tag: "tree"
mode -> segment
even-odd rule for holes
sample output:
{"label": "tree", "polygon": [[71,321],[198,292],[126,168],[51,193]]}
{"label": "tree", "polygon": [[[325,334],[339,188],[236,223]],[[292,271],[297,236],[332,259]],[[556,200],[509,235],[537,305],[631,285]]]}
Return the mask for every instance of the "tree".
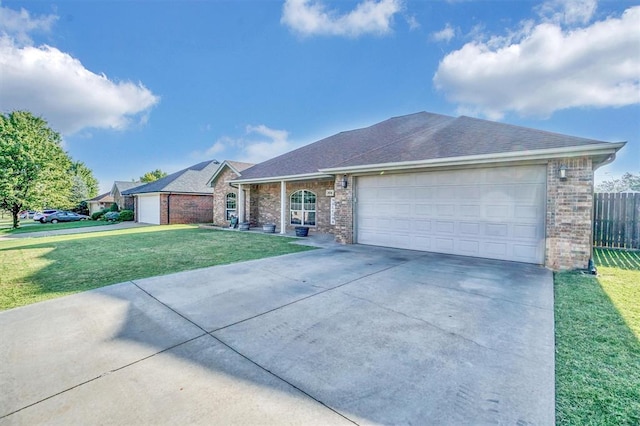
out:
{"label": "tree", "polygon": [[82,162],[78,161],[72,163],[70,171],[72,175],[73,183],[71,198],[71,204],[78,206],[82,201],[90,199],[98,195],[98,180],[93,176],[93,172]]}
{"label": "tree", "polygon": [[596,188],[596,192],[608,192],[615,193],[627,191],[640,191],[640,172],[637,175],[627,172],[619,179],[612,179],[598,184]]}
{"label": "tree", "polygon": [[144,183],[152,182],[167,176],[167,173],[159,169],[149,172],[145,173],[144,175],[140,177],[140,181]]}
{"label": "tree", "polygon": [[25,111],[15,111],[6,115],[1,113],[0,118],[0,209],[9,210],[13,217],[13,228],[19,227],[19,212],[23,209],[40,209],[46,207],[68,207],[72,183],[70,174],[71,160],[61,147],[61,138],[58,133],[49,128],[46,121]]}

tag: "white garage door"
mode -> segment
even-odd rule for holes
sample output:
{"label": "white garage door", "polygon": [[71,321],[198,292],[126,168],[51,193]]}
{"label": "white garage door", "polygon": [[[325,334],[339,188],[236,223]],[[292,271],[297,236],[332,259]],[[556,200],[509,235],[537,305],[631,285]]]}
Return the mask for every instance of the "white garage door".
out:
{"label": "white garage door", "polygon": [[357,243],[515,261],[544,264],[544,251],[546,187],[546,166],[530,166],[505,167],[366,176],[357,178],[356,236]]}
{"label": "white garage door", "polygon": [[138,195],[138,202],[137,206],[138,210],[138,222],[152,224],[160,224],[160,198],[159,194],[154,194],[150,195]]}

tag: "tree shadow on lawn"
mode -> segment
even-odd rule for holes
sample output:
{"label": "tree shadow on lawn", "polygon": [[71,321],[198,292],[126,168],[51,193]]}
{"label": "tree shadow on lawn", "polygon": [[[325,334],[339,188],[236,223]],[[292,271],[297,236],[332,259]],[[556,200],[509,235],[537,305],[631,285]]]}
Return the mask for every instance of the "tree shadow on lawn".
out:
{"label": "tree shadow on lawn", "polygon": [[[126,230],[119,230],[12,241],[0,250],[7,263],[16,264],[1,283],[0,309],[6,309],[131,280],[218,265],[308,250],[313,248],[289,244],[293,239],[281,238],[275,239],[265,235],[252,235],[194,228],[159,229],[153,226]],[[12,250],[16,254],[6,254]],[[9,273],[16,274],[12,279]]]}

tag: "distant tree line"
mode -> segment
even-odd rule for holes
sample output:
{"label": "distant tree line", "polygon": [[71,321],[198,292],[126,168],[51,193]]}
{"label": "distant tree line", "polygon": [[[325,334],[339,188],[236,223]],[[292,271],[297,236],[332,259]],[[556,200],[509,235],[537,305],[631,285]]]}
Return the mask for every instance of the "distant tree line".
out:
{"label": "distant tree line", "polygon": [[614,193],[630,191],[640,191],[640,171],[637,175],[627,172],[619,179],[612,179],[604,181],[596,186],[596,192],[603,193]]}
{"label": "distant tree line", "polygon": [[16,111],[6,114],[0,112],[0,208],[10,212],[13,218],[13,228],[19,227],[19,213],[23,210],[40,210],[45,208],[82,209],[84,201],[94,197],[98,194],[98,182],[89,168],[82,162],[73,160],[62,148],[60,134],[51,129],[45,120],[26,111]]}

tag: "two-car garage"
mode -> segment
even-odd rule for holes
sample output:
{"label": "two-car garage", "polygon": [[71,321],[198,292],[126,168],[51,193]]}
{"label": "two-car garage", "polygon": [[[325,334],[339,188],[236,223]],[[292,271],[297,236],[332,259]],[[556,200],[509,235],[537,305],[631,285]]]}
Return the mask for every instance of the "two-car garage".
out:
{"label": "two-car garage", "polygon": [[527,166],[494,167],[403,173],[384,173],[358,177],[356,189],[356,237],[358,243],[365,244],[480,257],[540,264],[544,264],[545,239],[546,165],[525,165]]}

